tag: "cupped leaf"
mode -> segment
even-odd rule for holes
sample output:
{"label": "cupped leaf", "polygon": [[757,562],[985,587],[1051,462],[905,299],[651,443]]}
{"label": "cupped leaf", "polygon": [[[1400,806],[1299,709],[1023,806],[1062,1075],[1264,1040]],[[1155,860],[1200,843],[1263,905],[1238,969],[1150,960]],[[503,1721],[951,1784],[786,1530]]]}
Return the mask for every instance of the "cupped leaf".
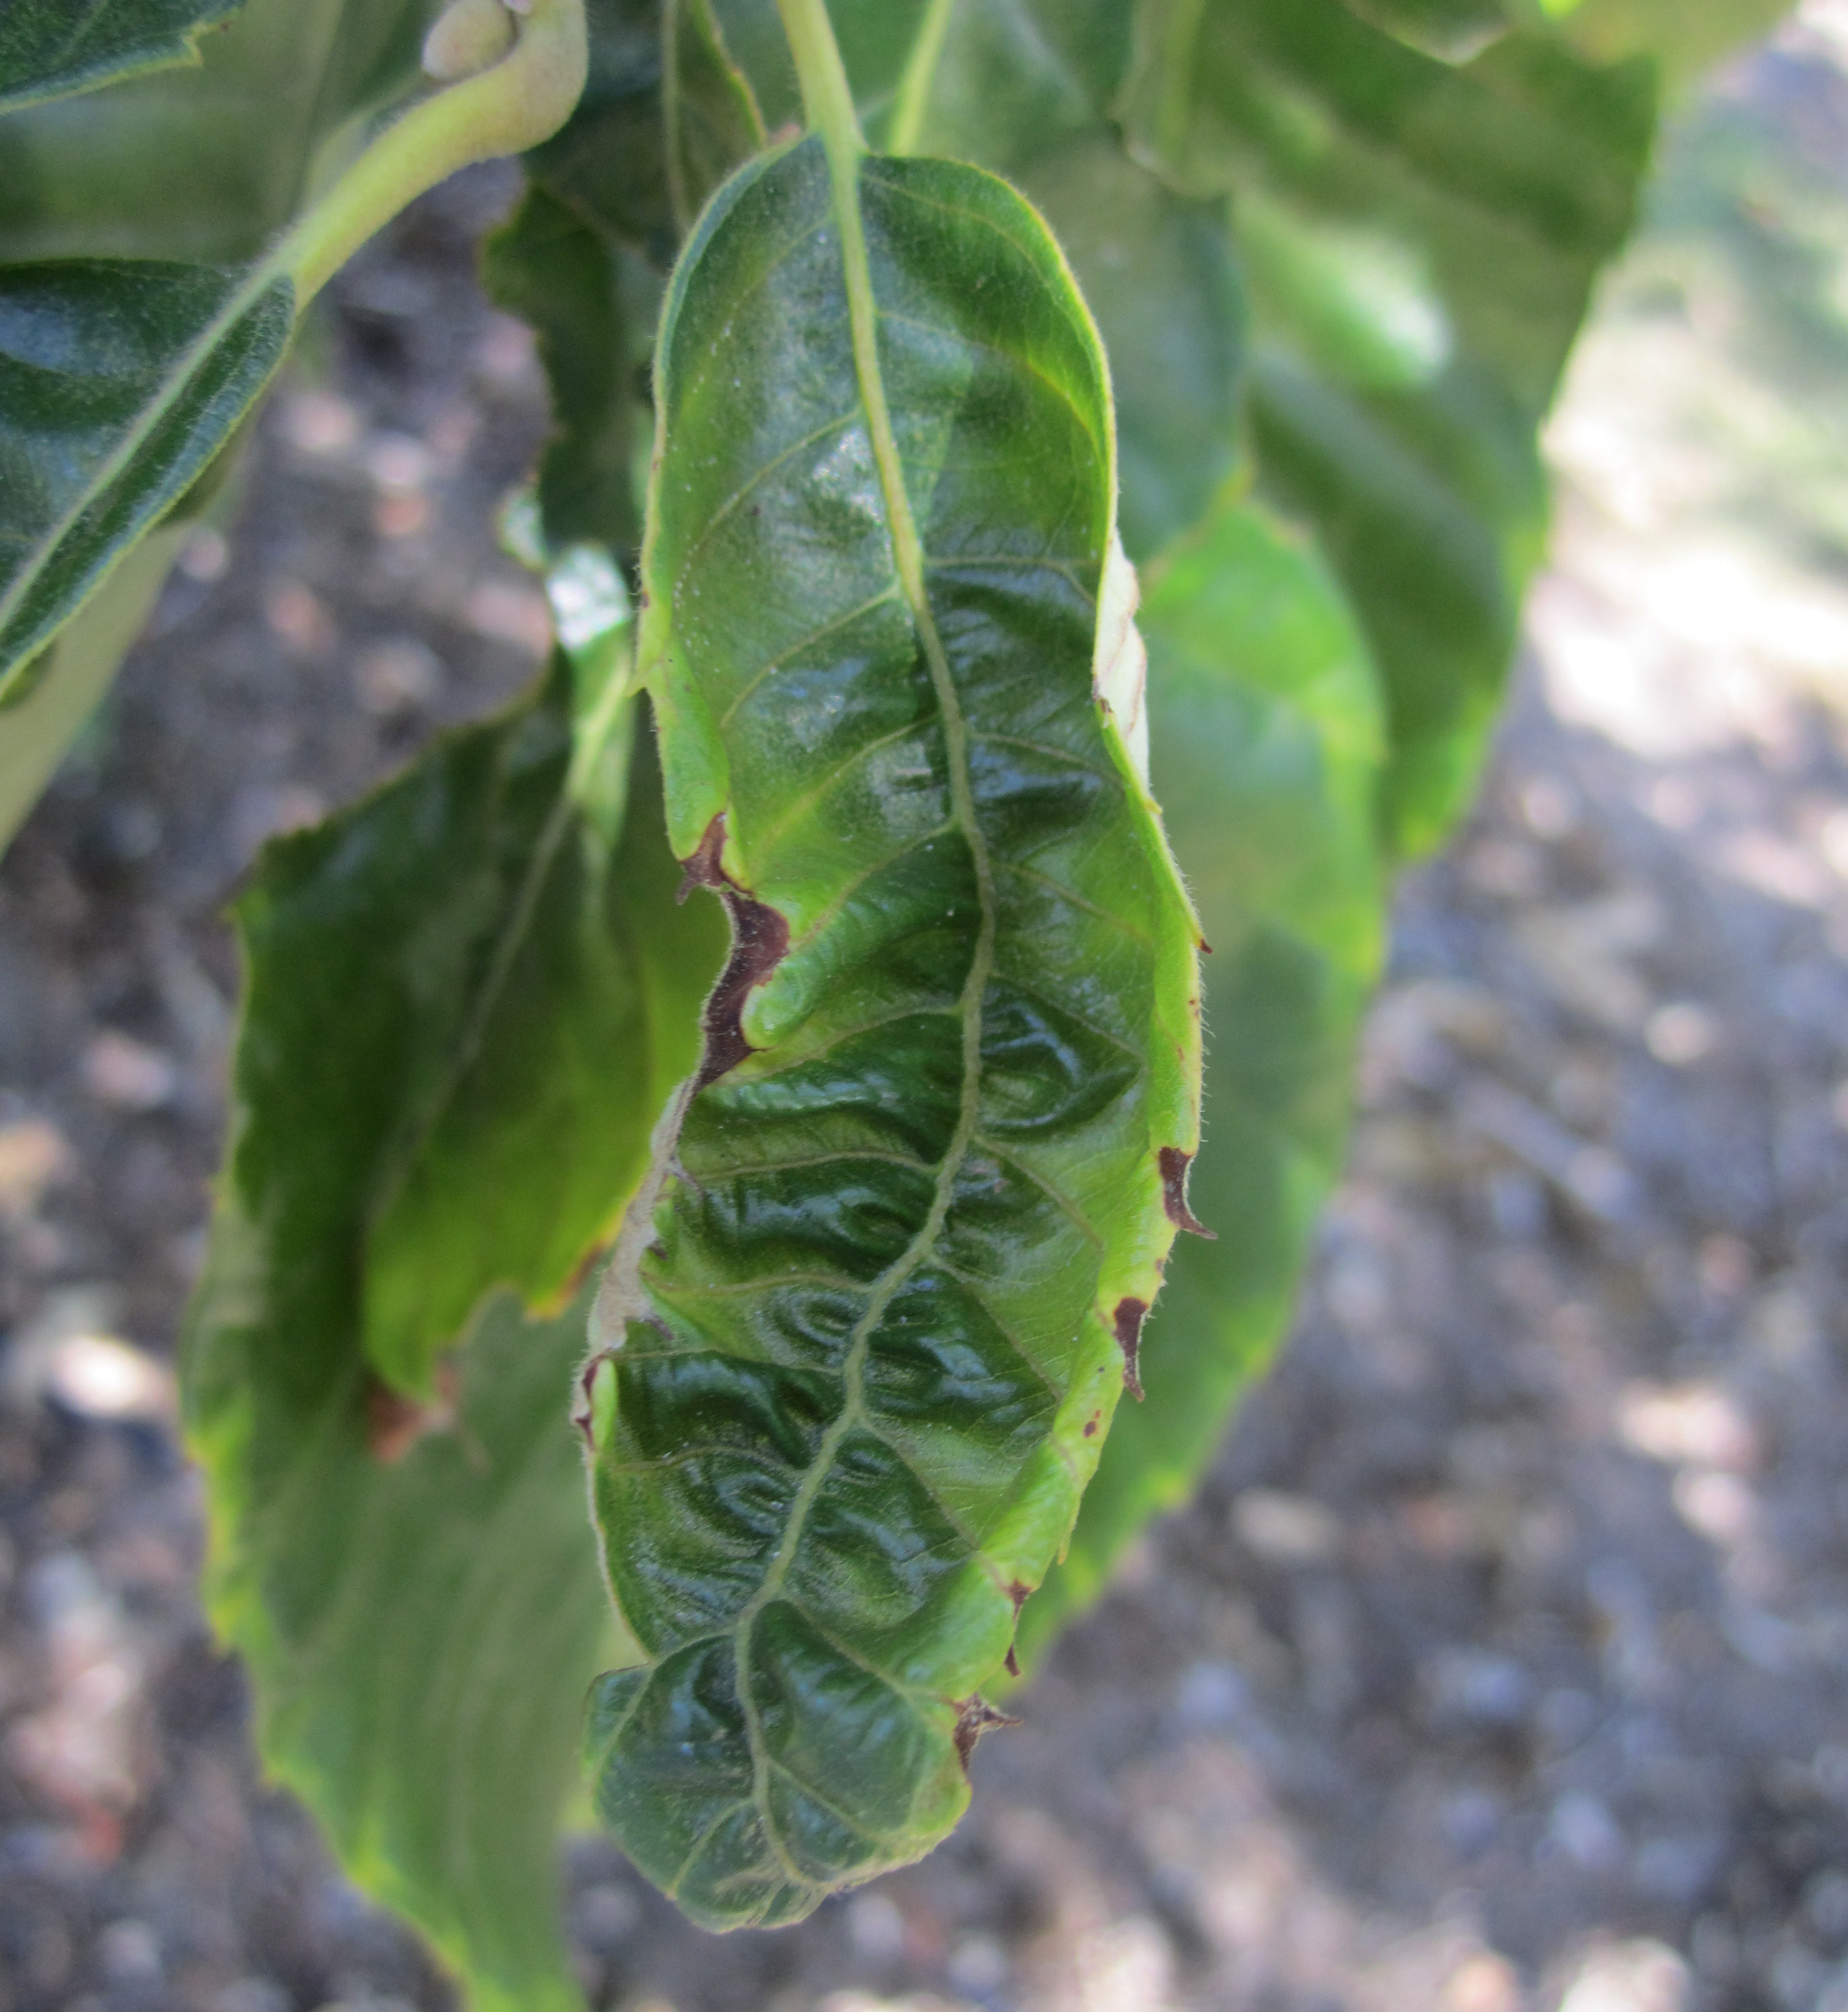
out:
{"label": "cupped leaf", "polygon": [[198,62],[198,40],[204,31],[226,23],[244,0],[81,0],[81,4],[58,4],[58,0],[15,0],[0,16],[0,114],[52,98],[89,91],[142,71]]}
{"label": "cupped leaf", "polygon": [[1521,593],[1543,545],[1547,501],[1535,437],[1600,268],[1627,234],[1650,146],[1654,91],[1645,66],[1597,67],[1547,30],[1513,33],[1461,66],[1422,55],[1332,0],[1155,0],[1145,12],[1126,112],[1140,144],[1182,187],[1234,194],[1235,238],[1244,256],[1255,314],[1252,426],[1264,488],[1313,523],[1361,615],[1386,683],[1392,742],[1383,815],[1391,844],[1412,851],[1436,842],[1467,799],[1512,649]]}
{"label": "cupped leaf", "polygon": [[0,700],[126,553],[185,494],[223,444],[276,370],[293,330],[295,292],[288,278],[154,262],[79,261],[0,268]]}
{"label": "cupped leaf", "polygon": [[1119,1418],[1082,1508],[1069,1550],[1022,1613],[1020,1655],[1029,1663],[1073,1611],[1097,1596],[1118,1552],[1151,1515],[1180,1505],[1216,1447],[1235,1401],[1283,1340],[1315,1218],[1342,1160],[1360,1016],[1382,952],[1386,873],[1375,837],[1374,798],[1385,748],[1380,690],[1369,652],[1338,586],[1304,538],[1252,503],[1229,501],[1151,577],[1141,614],[1149,653],[1152,779],[1212,953],[1204,963],[1208,1060],[1201,1149],[1192,1169],[1191,1205],[1215,1238],[1177,1244],[1143,1346],[1143,1403]]}
{"label": "cupped leaf", "polygon": [[1127,564],[1115,559],[1109,387],[1095,331],[1051,239],[1022,199],[980,170],[936,161],[868,159],[811,141],[758,162],[721,191],[680,266],[662,327],[644,656],[658,705],[672,844],[731,912],[733,958],[705,1009],[704,1060],[664,1122],[652,1178],[599,1297],[589,1400],[594,1492],[612,1587],[644,1656],[594,1692],[588,1751],[598,1808],[638,1865],[698,1921],[719,1928],[797,1919],[829,1892],[922,1853],[965,1807],[966,1750],[990,1716],[979,1694],[1008,1656],[1018,1608],[1064,1543],[1126,1380],[1176,1225],[1179,1172],[1196,1147],[1198,1051],[1197,930],[1133,759],[1140,698]]}
{"label": "cupped leaf", "polygon": [[[233,1141],[184,1361],[189,1440],[207,1474],[211,1538],[205,1581],[212,1618],[252,1667],[264,1758],[319,1816],[350,1875],[423,1928],[486,2007],[562,2007],[576,2002],[558,1935],[555,1846],[572,1778],[578,1714],[608,1627],[569,1404],[583,1314],[528,1328],[506,1301],[470,1329],[477,1301],[498,1283],[535,1302],[566,1293],[643,1164],[655,1111],[693,1058],[697,1004],[718,963],[722,930],[696,906],[677,907],[648,737],[641,736],[619,847],[572,811],[569,681],[558,669],[540,700],[445,738],[369,801],[268,847],[237,912],[248,978],[235,1068]],[[370,1355],[432,1393],[422,1404],[383,1380]]]}

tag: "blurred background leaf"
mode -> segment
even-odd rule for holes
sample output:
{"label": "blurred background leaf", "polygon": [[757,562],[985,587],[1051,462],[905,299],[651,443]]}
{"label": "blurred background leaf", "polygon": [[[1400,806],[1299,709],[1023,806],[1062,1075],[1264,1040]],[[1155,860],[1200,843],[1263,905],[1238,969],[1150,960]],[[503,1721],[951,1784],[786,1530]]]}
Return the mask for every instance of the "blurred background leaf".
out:
{"label": "blurred background leaf", "polygon": [[1313,525],[1365,624],[1386,684],[1391,751],[1381,814],[1390,848],[1412,853],[1436,844],[1467,801],[1512,652],[1522,590],[1543,553],[1547,510],[1536,436],[1599,271],[1628,233],[1653,134],[1653,91],[1646,66],[1600,70],[1546,31],[1509,34],[1461,66],[1416,52],[1332,0],[1211,0],[1198,9],[1159,0],[1142,17],[1137,66],[1123,101],[1130,131],[1179,187],[1228,194],[1254,304],[1251,434],[1264,491]]}
{"label": "blurred background leaf", "polygon": [[200,35],[234,14],[243,0],[95,0],[80,9],[30,3],[11,6],[0,22],[0,113],[55,98],[91,90],[137,72],[195,62]]}

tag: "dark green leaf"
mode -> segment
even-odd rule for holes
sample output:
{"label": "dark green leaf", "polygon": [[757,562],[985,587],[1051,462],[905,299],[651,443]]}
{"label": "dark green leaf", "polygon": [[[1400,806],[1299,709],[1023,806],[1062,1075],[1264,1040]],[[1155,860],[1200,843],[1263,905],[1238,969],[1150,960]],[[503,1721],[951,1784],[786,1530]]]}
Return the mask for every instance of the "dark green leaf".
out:
{"label": "dark green leaf", "polygon": [[660,0],[587,0],[590,41],[590,76],[576,110],[558,134],[526,158],[532,180],[615,240],[643,252],[664,271],[671,264],[679,237],[667,172],[662,94],[663,70]]}
{"label": "dark green leaf", "polygon": [[1126,154],[1108,129],[1096,128],[1028,163],[1020,180],[1055,233],[1096,319],[1111,365],[1119,447],[1122,536],[1129,555],[1139,562],[1198,522],[1233,462],[1244,333],[1242,297],[1225,227],[1223,205],[1182,197]]}
{"label": "dark green leaf", "polygon": [[767,130],[750,83],[726,45],[712,0],[665,0],[663,118],[667,173],[677,226],[683,234],[719,184],[766,143]]}
{"label": "dark green leaf", "polygon": [[[556,1935],[554,1857],[581,1701],[606,1624],[569,1404],[583,1315],[528,1331],[504,1307],[449,1356],[485,1290],[505,1281],[531,1301],[565,1292],[641,1166],[654,1112],[693,1058],[697,1004],[720,954],[715,918],[673,901],[677,870],[661,838],[658,787],[644,738],[619,850],[569,810],[567,681],[558,673],[543,701],[450,736],[366,803],[268,848],[237,911],[249,978],[235,1071],[233,1147],[185,1358],[189,1428],[210,1489],[210,1611],[254,1671],[265,1759],[321,1817],[349,1873],[423,1928],[488,2006],[561,2007],[573,2000]],[[369,1350],[430,1402],[401,1396],[368,1364]]]}
{"label": "dark green leaf", "polygon": [[1653,96],[1646,70],[1596,68],[1547,32],[1511,34],[1461,67],[1435,60],[1372,27],[1336,0],[1158,0],[1147,12],[1126,112],[1143,144],[1183,187],[1233,192],[1258,326],[1253,414],[1261,480],[1268,491],[1315,523],[1361,613],[1387,684],[1392,750],[1384,815],[1394,846],[1415,851],[1440,837],[1466,797],[1511,655],[1520,594],[1543,540],[1546,499],[1534,437],[1599,271],[1628,230],[1651,140]]}
{"label": "dark green leaf", "polygon": [[139,72],[198,62],[198,37],[206,30],[224,23],[243,0],[12,0],[0,16],[0,114],[49,99],[91,90]]}
{"label": "dark green leaf", "polygon": [[636,1862],[699,1921],[719,1928],[797,1919],[831,1892],[929,1850],[966,1803],[963,1764],[1025,1598],[1063,1543],[1122,1389],[1170,1241],[1177,1169],[1197,1143],[1197,986],[1195,927],[1131,756],[1141,701],[1113,539],[1110,422],[1102,352],[1054,244],[1019,198],[979,170],[934,161],[827,159],[812,140],[745,169],[709,209],[669,294],[657,376],[664,429],[651,508],[643,658],[660,706],[671,840],[733,915],[734,958],[706,1010],[705,1061],[660,1134],[651,1194],[607,1274],[593,1329],[609,1346],[590,1383],[594,1492],[612,1585],[646,1659],[599,1683],[589,1737],[598,1807]]}
{"label": "dark green leaf", "polygon": [[187,491],[224,443],[276,369],[293,330],[294,289],[287,280],[153,262],[90,261],[0,268],[0,698],[123,556]]}
{"label": "dark green leaf", "polygon": [[637,405],[634,364],[617,248],[605,236],[541,187],[532,187],[512,215],[483,247],[483,279],[491,298],[534,326],[550,391],[555,423],[538,466],[538,492],[546,538],[555,547],[591,540],[621,555],[639,547],[640,528],[632,477]]}
{"label": "dark green leaf", "polygon": [[[144,610],[160,584],[141,552],[102,589],[107,606],[37,644],[145,527],[199,500],[198,467],[214,482],[230,457],[211,458],[273,362],[290,317],[285,293],[268,294],[187,382],[162,369],[234,279],[222,269],[258,255],[301,200],[309,161],[348,150],[339,128],[401,90],[416,69],[423,0],[251,0],[228,31],[208,38],[202,67],[137,78],[109,91],[45,104],[0,122],[0,596],[11,597],[0,686],[21,699],[28,678],[43,681],[29,706],[0,715],[0,844],[107,687],[134,635],[126,612]],[[152,256],[185,259],[178,269],[138,263]]]}
{"label": "dark green leaf", "polygon": [[1179,1506],[1218,1444],[1234,1401],[1282,1341],[1315,1218],[1342,1159],[1359,1017],[1381,958],[1385,876],[1374,837],[1374,797],[1384,748],[1380,700],[1372,663],[1340,589],[1301,537],[1250,504],[1226,504],[1151,578],[1142,613],[1150,659],[1152,780],[1213,954],[1205,961],[1208,1063],[1201,1150],[1192,1170],[1191,1204],[1217,1240],[1182,1240],[1173,1251],[1142,1354],[1147,1401],[1119,1417],[1083,1507],[1068,1556],[1024,1610],[1021,1653],[1029,1660],[1102,1586],[1117,1554],[1152,1514]]}

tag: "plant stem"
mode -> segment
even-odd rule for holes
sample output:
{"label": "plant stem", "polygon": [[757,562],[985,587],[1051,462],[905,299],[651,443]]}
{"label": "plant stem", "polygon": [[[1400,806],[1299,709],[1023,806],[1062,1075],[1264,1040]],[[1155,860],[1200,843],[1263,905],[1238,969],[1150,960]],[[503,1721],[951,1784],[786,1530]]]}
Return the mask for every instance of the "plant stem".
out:
{"label": "plant stem", "polygon": [[846,172],[851,180],[852,165],[865,151],[850,88],[824,0],[778,0],[779,9],[798,77],[809,130],[821,137],[837,176]]}
{"label": "plant stem", "polygon": [[900,83],[894,116],[885,147],[891,155],[905,155],[916,150],[951,17],[957,0],[932,0],[919,31]]}
{"label": "plant stem", "polygon": [[519,20],[517,41],[501,62],[418,103],[380,135],[273,249],[262,269],[266,280],[287,276],[294,284],[298,313],[341,266],[408,204],[466,165],[535,147],[556,131],[569,116],[583,91],[589,59],[583,0],[531,0],[530,12]]}

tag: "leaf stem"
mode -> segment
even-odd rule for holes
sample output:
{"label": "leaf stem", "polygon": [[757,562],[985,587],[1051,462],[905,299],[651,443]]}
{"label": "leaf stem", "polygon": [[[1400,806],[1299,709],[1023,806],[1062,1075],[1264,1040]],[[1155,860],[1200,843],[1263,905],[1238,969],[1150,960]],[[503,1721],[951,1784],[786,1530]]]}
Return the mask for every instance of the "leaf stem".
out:
{"label": "leaf stem", "polygon": [[466,166],[534,147],[557,131],[576,107],[587,74],[588,46],[583,0],[530,0],[512,51],[497,64],[419,102],[384,132],[273,249],[262,269],[265,280],[287,276],[294,285],[298,314],[348,259],[410,202]]}
{"label": "leaf stem", "polygon": [[846,172],[865,150],[851,91],[824,0],[778,0],[779,9],[797,75],[809,129],[822,138],[836,175]]}
{"label": "leaf stem", "polygon": [[886,151],[894,155],[906,155],[916,150],[956,0],[931,0],[901,76],[894,116],[886,142]]}

